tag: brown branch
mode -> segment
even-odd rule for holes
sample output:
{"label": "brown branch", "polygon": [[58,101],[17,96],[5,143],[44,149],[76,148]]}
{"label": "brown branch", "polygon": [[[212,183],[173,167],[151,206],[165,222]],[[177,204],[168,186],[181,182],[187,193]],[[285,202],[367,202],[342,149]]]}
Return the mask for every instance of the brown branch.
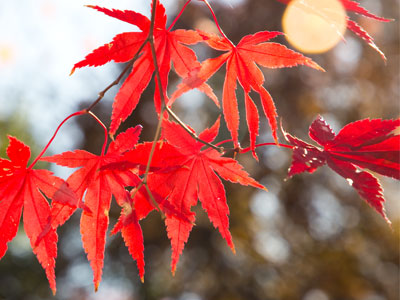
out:
{"label": "brown branch", "polygon": [[86,111],[88,111],[92,110],[94,106],[98,104],[104,97],[108,90],[112,88],[114,86],[120,83],[120,82],[124,76],[133,65],[138,58],[139,58],[140,52],[141,52],[148,41],[147,42],[147,38],[142,44],[134,56],[128,63],[121,73],[120,74],[117,79],[116,79],[102,91],[98,93],[98,97],[87,109],[86,107]]}
{"label": "brown branch", "polygon": [[[151,163],[155,150],[161,131],[162,124],[163,118],[163,114],[165,110],[165,105],[163,105],[161,111],[160,116],[157,127],[152,146],[147,163],[144,176],[142,182],[146,189],[153,204],[158,210],[161,213],[162,217],[165,217],[154,197],[148,185],[147,180],[150,168]],[[147,39],[150,45],[156,77],[161,84],[158,65],[157,61],[154,44],[154,36],[153,36],[155,21],[157,2],[159,0],[152,0],[152,8],[151,21],[148,38]],[[160,85],[159,91],[163,104],[165,101],[161,86]]]}

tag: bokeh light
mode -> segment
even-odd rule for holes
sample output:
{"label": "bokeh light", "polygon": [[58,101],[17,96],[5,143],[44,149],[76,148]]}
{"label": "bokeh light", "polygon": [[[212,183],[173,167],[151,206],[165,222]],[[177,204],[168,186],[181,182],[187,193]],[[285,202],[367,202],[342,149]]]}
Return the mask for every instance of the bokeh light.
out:
{"label": "bokeh light", "polygon": [[337,0],[295,0],[290,2],[285,11],[282,21],[283,29],[289,42],[296,48],[301,51],[307,53],[322,53],[327,51],[336,45],[341,40],[346,29],[347,19],[346,12],[342,4]]}

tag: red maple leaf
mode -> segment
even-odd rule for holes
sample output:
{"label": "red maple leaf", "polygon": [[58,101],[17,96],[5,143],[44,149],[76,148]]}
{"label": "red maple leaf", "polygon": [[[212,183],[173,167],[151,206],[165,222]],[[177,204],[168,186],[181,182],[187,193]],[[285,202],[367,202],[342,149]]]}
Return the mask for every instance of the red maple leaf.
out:
{"label": "red maple leaf", "polygon": [[236,95],[237,79],[244,90],[245,95],[246,118],[250,136],[250,146],[254,157],[256,157],[255,150],[256,138],[259,132],[259,119],[257,107],[250,96],[250,91],[253,90],[259,94],[264,113],[268,120],[275,140],[277,143],[277,124],[276,119],[277,115],[275,106],[272,97],[263,86],[264,81],[264,77],[261,71],[256,64],[270,68],[276,68],[291,67],[299,65],[305,65],[316,69],[323,70],[321,67],[310,59],[297,52],[293,51],[278,43],[272,43],[267,41],[281,34],[280,32],[273,32],[265,31],[243,37],[236,47],[228,38],[199,31],[205,42],[212,48],[221,51],[227,52],[217,58],[207,59],[201,64],[201,68],[192,71],[189,77],[185,78],[171,98],[170,103],[184,92],[196,88],[208,80],[226,61],[226,73],[223,91],[223,111],[226,123],[234,141],[235,147],[239,146],[238,138],[239,120],[239,113]]}
{"label": "red maple leaf", "polygon": [[53,175],[50,171],[44,170],[32,170],[33,165],[26,167],[31,154],[30,148],[16,138],[9,136],[9,145],[7,149],[7,154],[10,160],[0,158],[0,259],[5,255],[7,248],[7,243],[16,236],[23,208],[24,212],[23,217],[24,228],[34,252],[45,271],[51,288],[54,294],[56,290],[55,273],[55,259],[57,255],[57,231],[49,226],[50,212],[50,207],[46,198],[57,198],[58,201],[65,202],[73,201],[74,197],[74,193],[70,190],[63,180]]}
{"label": "red maple leaf", "polygon": [[[381,17],[375,15],[371,13],[357,2],[352,0],[340,0],[340,1],[347,12],[351,12],[356,13],[363,16],[383,22],[389,22],[394,20],[388,19]],[[363,39],[366,43],[378,52],[385,61],[386,59],[384,54],[375,43],[373,38],[356,22],[352,20],[348,17],[347,20],[347,28],[352,31],[358,36]],[[293,0],[276,0],[278,1],[287,4]]]}
{"label": "red maple leaf", "polygon": [[[163,142],[157,144],[152,157],[152,165],[148,176],[147,183],[152,192],[150,196],[145,186],[141,186],[140,189],[134,188],[130,194],[126,191],[125,198],[120,203],[122,209],[120,217],[113,229],[111,233],[115,234],[120,231],[131,255],[137,262],[141,279],[143,282],[144,268],[144,258],[143,253],[144,249],[143,240],[143,234],[138,220],[145,218],[152,210],[161,210],[161,213],[171,218],[177,218],[183,221],[189,222],[187,216],[178,211],[166,200],[169,193],[169,191],[154,185],[154,172],[167,172],[179,166],[169,167],[165,167],[165,162],[172,163],[169,159],[168,155],[174,153],[175,148],[167,143]],[[140,174],[144,174],[153,143],[147,142],[145,143],[136,145],[135,149],[126,152],[120,161],[111,163],[103,166],[102,169],[115,170],[138,170]]]}
{"label": "red maple leaf", "polygon": [[[195,53],[189,48],[183,45],[192,45],[201,41],[201,38],[196,31],[179,29],[174,31],[170,28],[166,28],[167,19],[164,6],[157,1],[154,31],[154,40],[159,71],[163,90],[166,98],[166,90],[168,82],[168,77],[171,67],[171,61],[173,62],[175,71],[179,76],[184,77],[193,69],[197,68],[201,65],[197,60]],[[142,32],[127,32],[115,36],[112,42],[98,48],[91,53],[83,60],[75,64],[72,72],[77,68],[88,66],[100,66],[112,60],[116,62],[126,62],[132,59],[140,48],[146,41],[149,34],[150,26],[150,20],[146,17],[133,11],[125,10],[111,10],[95,6],[88,6],[107,15],[137,26]],[[110,129],[112,136],[116,132],[119,126],[132,112],[136,107],[144,90],[148,85],[155,69],[149,42],[147,42],[142,51],[139,58],[135,62],[131,72],[116,95],[113,107]],[[211,88],[204,83],[201,88],[218,106],[218,101]],[[158,92],[158,84],[156,80],[155,104],[157,112],[160,112],[161,104],[160,96]]]}
{"label": "red maple leaf", "polygon": [[[149,213],[155,209],[159,210],[169,218],[177,218],[182,221],[189,222],[187,216],[178,211],[166,200],[169,191],[164,190],[163,192],[168,192],[163,195],[156,193],[162,191],[153,185],[153,176],[151,173],[148,177],[148,183],[153,191],[151,197],[148,193],[145,187],[143,185],[139,190],[133,189],[130,193],[126,192],[125,200],[122,204],[122,209],[120,217],[110,234],[115,234],[120,231],[129,252],[137,262],[140,277],[143,283],[144,269],[144,247],[143,234],[138,220],[145,218]],[[151,198],[152,197],[155,201],[156,205]],[[162,154],[160,152],[156,155]]]}
{"label": "red maple leaf", "polygon": [[347,180],[351,186],[355,188],[362,198],[368,203],[389,222],[386,216],[383,205],[384,200],[383,191],[377,178],[370,173],[359,169],[367,169],[385,176],[400,180],[400,136],[392,133],[400,124],[400,120],[365,119],[348,124],[336,135],[322,117],[318,117],[310,127],[309,136],[324,148],[317,147],[307,143],[285,132],[283,133],[288,142],[294,146],[293,153],[293,161],[288,173],[289,177],[306,171],[311,173],[321,166],[326,164],[332,169]]}
{"label": "red maple leaf", "polygon": [[[58,201],[54,201],[51,212],[52,217],[51,222],[53,228],[60,226],[71,216],[78,207],[84,206],[80,224],[83,246],[87,255],[94,273],[94,282],[96,291],[101,280],[102,270],[104,262],[104,254],[106,238],[106,233],[109,221],[108,214],[113,194],[119,204],[123,207],[126,197],[126,192],[125,187],[138,185],[141,181],[139,177],[128,169],[124,170],[102,168],[103,166],[118,162],[122,158],[124,153],[134,148],[138,141],[141,130],[141,126],[136,126],[118,135],[116,139],[109,145],[107,153],[98,156],[83,150],[77,150],[43,158],[43,160],[72,168],[79,168],[66,180],[70,187],[76,193],[78,200],[73,203],[62,203]],[[139,273],[142,279],[144,272],[144,262],[138,261]],[[138,259],[137,255],[134,259]]]}
{"label": "red maple leaf", "polygon": [[[162,198],[167,198],[168,203],[172,206],[171,213],[167,214],[165,221],[172,248],[172,271],[175,272],[177,263],[187,241],[195,220],[195,216],[191,209],[199,199],[210,220],[219,231],[230,247],[235,250],[229,230],[229,212],[223,184],[217,174],[224,179],[232,182],[264,189],[264,187],[248,175],[237,161],[223,156],[218,151],[209,148],[202,150],[204,144],[197,141],[178,124],[163,120],[163,138],[167,140],[159,144],[152,160],[153,171],[148,178],[149,187],[152,193]],[[136,201],[135,210],[143,217],[154,208],[146,195]],[[198,137],[204,141],[212,142],[218,134],[219,120],[211,128],[203,131]],[[126,154],[126,158],[135,164],[139,162],[142,155],[134,150]]]}
{"label": "red maple leaf", "polygon": [[134,260],[136,260],[140,278],[143,283],[144,279],[144,268],[145,264],[144,259],[144,242],[142,230],[139,221],[136,211],[132,203],[133,202],[129,193],[126,190],[126,196],[122,205],[123,209],[120,217],[118,221],[112,230],[111,234],[115,234],[120,231],[129,252]]}

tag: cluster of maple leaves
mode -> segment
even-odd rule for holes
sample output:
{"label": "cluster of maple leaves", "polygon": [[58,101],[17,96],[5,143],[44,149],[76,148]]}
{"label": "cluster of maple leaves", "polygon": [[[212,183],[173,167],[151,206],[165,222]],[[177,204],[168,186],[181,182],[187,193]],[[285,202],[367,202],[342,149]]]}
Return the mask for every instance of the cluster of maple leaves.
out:
{"label": "cluster of maple leaves", "polygon": [[[237,153],[251,151],[256,160],[256,138],[259,133],[259,112],[250,94],[251,90],[259,94],[263,111],[270,124],[272,135],[278,145],[276,111],[272,98],[263,85],[265,78],[257,65],[270,68],[279,68],[303,65],[319,70],[324,70],[310,59],[280,44],[268,41],[282,33],[265,31],[245,36],[236,46],[224,35],[209,4],[203,0],[210,10],[222,35],[217,35],[197,30],[171,30],[176,20],[167,28],[167,19],[163,5],[159,1],[153,0],[151,20],[137,12],[105,9],[94,5],[90,7],[105,14],[136,26],[140,31],[122,33],[114,37],[113,41],[96,49],[75,65],[72,71],[85,66],[99,66],[109,62],[131,62],[132,70],[117,93],[113,105],[111,123],[109,130],[87,109],[73,114],[63,121],[58,128],[68,119],[76,115],[91,114],[105,128],[105,142],[100,156],[81,150],[77,150],[42,158],[47,146],[29,166],[30,148],[14,137],[9,137],[10,142],[7,151],[8,159],[0,158],[0,259],[6,252],[8,243],[16,236],[22,212],[24,227],[34,252],[45,270],[51,289],[55,292],[55,259],[57,255],[57,228],[65,223],[78,208],[82,210],[80,226],[83,245],[94,274],[94,284],[96,290],[101,280],[107,231],[109,227],[109,210],[113,196],[121,210],[121,216],[110,233],[121,233],[124,241],[137,265],[142,281],[144,276],[144,253],[143,236],[139,221],[157,209],[165,218],[166,230],[172,246],[172,270],[173,274],[195,221],[195,215],[191,209],[199,199],[211,222],[218,230],[231,249],[235,249],[229,229],[229,212],[224,186],[220,178],[231,182],[266,190],[267,189],[251,177],[236,160],[225,155],[225,149],[213,143],[219,133],[220,119],[198,135],[173,114],[171,107],[175,100],[186,91],[196,88],[208,95],[219,108],[219,101],[206,81],[226,63],[226,71],[222,100],[223,115],[232,138],[234,149]],[[347,180],[368,203],[387,220],[384,210],[382,189],[377,178],[365,169],[400,180],[400,136],[393,132],[400,126],[400,120],[367,119],[348,124],[336,136],[323,118],[319,117],[310,126],[309,136],[321,146],[309,144],[283,131],[284,136],[293,152],[293,159],[288,175],[292,176],[306,171],[310,173],[325,164]],[[154,141],[139,143],[141,129],[140,125],[118,134],[107,147],[107,134],[114,137],[120,125],[134,110],[154,74],[156,79],[155,108],[159,115],[159,127]],[[240,147],[238,134],[239,114],[236,95],[237,81],[245,92],[246,119],[250,137],[250,146],[247,150]],[[54,176],[50,171],[32,169],[39,159],[77,170],[66,180]],[[187,46],[200,42],[224,53],[219,56],[199,62],[194,51]],[[381,21],[389,21],[371,14],[352,0],[341,0],[346,9]],[[171,97],[167,96],[168,78],[173,63],[175,73],[183,79]],[[364,39],[382,55],[370,36],[353,21],[349,20],[348,27]]]}

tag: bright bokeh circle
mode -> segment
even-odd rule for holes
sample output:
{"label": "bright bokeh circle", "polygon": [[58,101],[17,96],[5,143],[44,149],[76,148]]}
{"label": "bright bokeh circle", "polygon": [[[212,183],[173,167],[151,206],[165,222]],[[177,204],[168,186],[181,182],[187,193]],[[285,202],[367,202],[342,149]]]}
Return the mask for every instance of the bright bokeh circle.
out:
{"label": "bright bokeh circle", "polygon": [[285,11],[282,22],[284,32],[289,43],[300,51],[307,53],[320,53],[328,51],[338,43],[342,39],[346,29],[347,23],[347,18],[346,11],[342,4],[339,0],[292,0],[288,5]]}

